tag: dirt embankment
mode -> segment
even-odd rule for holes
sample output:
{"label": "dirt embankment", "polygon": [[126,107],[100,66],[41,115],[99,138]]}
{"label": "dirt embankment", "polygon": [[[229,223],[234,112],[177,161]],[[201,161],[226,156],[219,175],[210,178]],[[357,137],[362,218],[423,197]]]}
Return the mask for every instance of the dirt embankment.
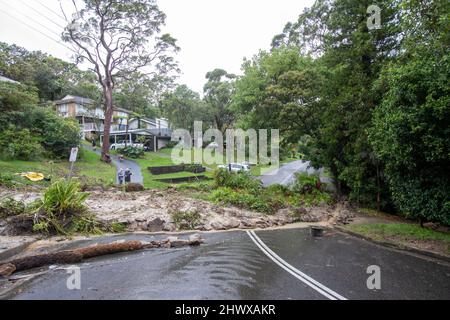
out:
{"label": "dirt embankment", "polygon": [[[115,189],[91,191],[86,203],[90,211],[95,214],[101,222],[119,222],[125,225],[128,231],[148,231],[152,232],[165,231],[171,232],[179,230],[193,229],[202,231],[236,229],[259,228],[266,228],[280,226],[298,221],[307,222],[325,222],[335,220],[333,208],[327,206],[311,208],[301,208],[294,211],[289,209],[282,209],[272,216],[231,206],[223,206],[206,201],[192,198],[175,189],[159,190],[149,190],[141,192],[125,192]],[[41,194],[34,192],[21,193],[6,189],[0,189],[0,199],[10,196],[17,200],[27,203],[39,198]],[[0,236],[5,225],[5,221],[0,222]]]}
{"label": "dirt embankment", "polygon": [[[163,191],[148,191],[136,193],[108,192],[94,192],[86,203],[101,221],[116,221],[126,224],[129,230],[158,231],[175,231],[179,229],[190,229],[188,221],[175,222],[174,216],[178,216],[194,217],[196,221],[192,221],[195,229],[204,231],[217,230],[256,228],[265,228],[283,225],[301,220],[301,215],[294,215],[287,209],[281,210],[273,215],[268,215],[235,207],[217,205],[207,201],[191,198],[173,189]],[[328,220],[331,209],[325,208],[304,209],[305,218],[316,221]]]}

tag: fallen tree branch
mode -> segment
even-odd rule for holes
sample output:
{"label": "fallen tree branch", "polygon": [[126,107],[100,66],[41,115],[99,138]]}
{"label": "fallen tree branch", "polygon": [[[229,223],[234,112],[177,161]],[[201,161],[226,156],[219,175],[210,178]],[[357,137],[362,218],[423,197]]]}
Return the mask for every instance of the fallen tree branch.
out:
{"label": "fallen tree branch", "polygon": [[153,241],[149,242],[133,240],[133,241],[116,242],[104,244],[98,244],[92,246],[43,254],[27,256],[0,263],[0,276],[8,277],[15,272],[26,270],[47,265],[60,264],[69,264],[78,263],[85,259],[122,252],[135,251],[144,249],[159,248],[173,248],[185,246],[197,246],[204,242],[198,234],[189,237],[189,240],[178,239],[177,237],[171,237],[162,241]]}

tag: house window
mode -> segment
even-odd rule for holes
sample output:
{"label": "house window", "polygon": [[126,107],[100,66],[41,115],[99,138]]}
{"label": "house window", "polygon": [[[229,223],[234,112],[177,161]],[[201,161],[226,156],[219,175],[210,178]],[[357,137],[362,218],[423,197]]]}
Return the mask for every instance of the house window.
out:
{"label": "house window", "polygon": [[84,107],[85,106],[80,105],[76,105],[76,110],[77,114],[81,113],[85,113],[86,111]]}
{"label": "house window", "polygon": [[68,116],[68,106],[67,104],[63,104],[58,106],[58,112],[59,112],[61,116],[66,117]]}

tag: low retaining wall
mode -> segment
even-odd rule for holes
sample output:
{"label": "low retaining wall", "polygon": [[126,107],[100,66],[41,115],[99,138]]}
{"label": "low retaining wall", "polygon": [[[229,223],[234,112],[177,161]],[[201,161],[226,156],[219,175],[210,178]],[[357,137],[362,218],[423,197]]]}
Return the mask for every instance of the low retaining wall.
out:
{"label": "low retaining wall", "polygon": [[183,171],[195,173],[201,173],[206,171],[206,168],[205,168],[200,165],[194,165],[190,164],[186,165],[182,164],[180,165],[163,166],[153,167],[148,167],[148,170],[154,175],[168,174],[171,173],[183,172]]}
{"label": "low retaining wall", "polygon": [[167,183],[175,183],[192,182],[208,180],[212,179],[202,175],[199,176],[181,177],[176,178],[158,179],[154,179],[157,181]]}

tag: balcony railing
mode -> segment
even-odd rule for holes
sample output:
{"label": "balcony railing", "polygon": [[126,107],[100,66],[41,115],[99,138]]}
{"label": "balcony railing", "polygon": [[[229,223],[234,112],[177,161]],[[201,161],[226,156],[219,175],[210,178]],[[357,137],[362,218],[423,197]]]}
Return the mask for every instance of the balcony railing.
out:
{"label": "balcony railing", "polygon": [[157,136],[170,137],[172,133],[172,130],[168,128],[155,128],[153,129],[149,129],[149,131],[153,134]]}

